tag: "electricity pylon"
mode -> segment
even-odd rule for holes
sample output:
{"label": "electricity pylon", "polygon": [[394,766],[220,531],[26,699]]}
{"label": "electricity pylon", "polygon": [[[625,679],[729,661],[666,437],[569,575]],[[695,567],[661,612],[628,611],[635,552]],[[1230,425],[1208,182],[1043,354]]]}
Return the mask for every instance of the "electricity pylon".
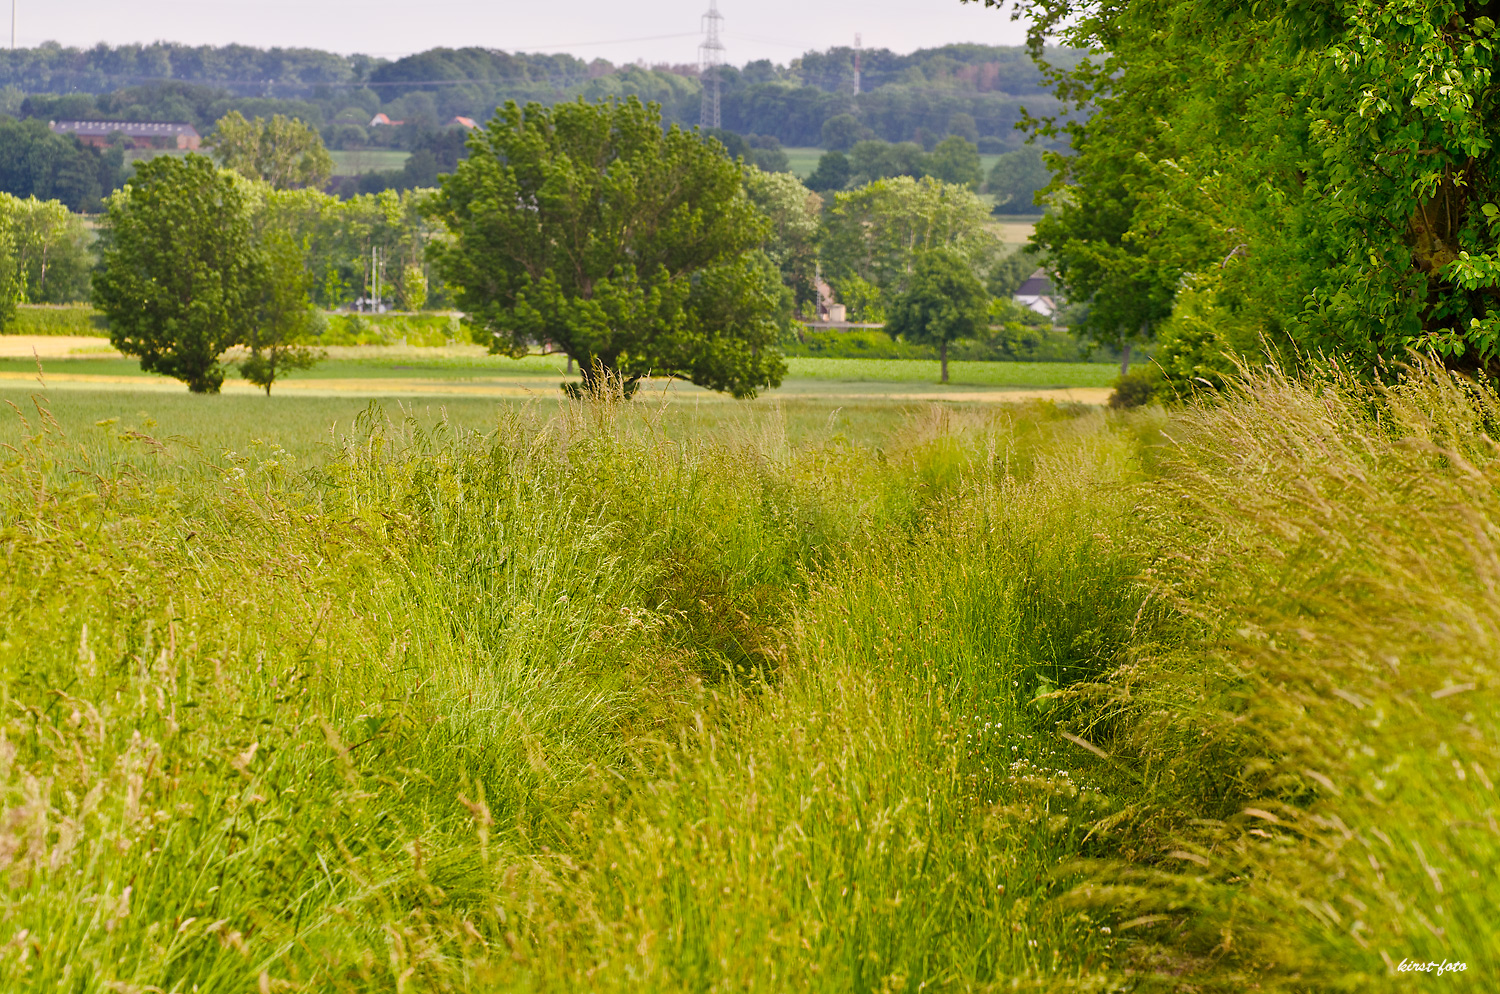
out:
{"label": "electricity pylon", "polygon": [[717,0],[710,0],[710,8],[702,19],[704,39],[699,48],[700,77],[703,87],[700,121],[702,129],[717,128],[721,127],[719,77],[719,67],[722,63],[724,47],[720,39],[720,24],[724,19],[717,9]]}

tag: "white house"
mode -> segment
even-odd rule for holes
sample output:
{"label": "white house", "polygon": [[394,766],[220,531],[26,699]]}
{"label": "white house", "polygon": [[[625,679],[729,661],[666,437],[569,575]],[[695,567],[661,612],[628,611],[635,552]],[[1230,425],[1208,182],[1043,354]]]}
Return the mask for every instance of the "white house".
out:
{"label": "white house", "polygon": [[1038,269],[1018,288],[1013,297],[1016,302],[1042,315],[1049,317],[1053,316],[1059,308],[1060,302],[1056,297],[1052,282],[1043,269]]}

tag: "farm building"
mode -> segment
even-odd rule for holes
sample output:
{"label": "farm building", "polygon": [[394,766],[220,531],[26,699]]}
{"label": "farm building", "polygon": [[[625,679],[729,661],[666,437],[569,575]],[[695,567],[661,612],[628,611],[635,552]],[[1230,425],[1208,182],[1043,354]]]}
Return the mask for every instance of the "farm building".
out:
{"label": "farm building", "polygon": [[1050,317],[1056,313],[1059,305],[1052,282],[1043,269],[1038,269],[1017,289],[1013,297],[1016,302],[1040,314]]}
{"label": "farm building", "polygon": [[128,147],[141,148],[194,150],[200,148],[201,138],[191,124],[172,122],[135,122],[103,120],[99,121],[49,121],[49,128],[55,133],[76,135],[83,144],[99,147],[108,146],[111,136],[122,135]]}

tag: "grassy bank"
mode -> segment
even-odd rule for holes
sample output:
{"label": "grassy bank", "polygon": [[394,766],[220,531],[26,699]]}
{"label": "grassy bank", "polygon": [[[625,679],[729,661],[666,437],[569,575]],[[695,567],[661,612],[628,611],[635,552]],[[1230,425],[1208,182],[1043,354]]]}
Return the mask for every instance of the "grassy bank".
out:
{"label": "grassy bank", "polygon": [[0,538],[10,567],[0,579],[0,664],[7,701],[1,745],[6,989],[321,990],[1395,990],[1413,979],[1386,967],[1405,958],[1465,960],[1470,982],[1495,970],[1496,639],[1500,462],[1485,433],[1500,404],[1435,373],[1390,392],[1262,378],[1215,408],[1119,416],[1052,409],[886,411],[852,435],[839,419],[751,406],[707,419],[689,406],[599,403],[365,413],[227,449],[191,413],[97,418],[80,396],[24,408],[0,448]]}
{"label": "grassy bank", "polygon": [[59,305],[41,305],[21,304],[16,307],[15,314],[0,332],[7,335],[62,336],[103,336],[107,333],[102,315],[87,304]]}

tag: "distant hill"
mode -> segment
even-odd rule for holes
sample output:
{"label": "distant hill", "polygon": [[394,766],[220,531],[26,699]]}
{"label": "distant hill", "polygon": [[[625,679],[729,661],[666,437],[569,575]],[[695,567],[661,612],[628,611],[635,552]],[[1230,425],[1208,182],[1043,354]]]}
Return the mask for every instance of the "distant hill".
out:
{"label": "distant hill", "polygon": [[[510,53],[480,48],[434,49],[393,61],[307,49],[193,46],[161,43],[76,49],[51,43],[30,49],[0,50],[0,111],[44,119],[129,119],[188,122],[205,131],[230,108],[249,115],[285,112],[320,127],[330,148],[411,147],[414,133],[435,131],[457,115],[484,120],[505,100],[555,102],[568,99],[634,95],[659,102],[668,121],[688,125],[698,123],[701,86],[696,67],[619,65],[561,54]],[[719,70],[723,127],[739,133],[771,136],[790,146],[820,145],[825,120],[851,113],[871,135],[890,141],[917,140],[929,145],[952,131],[975,140],[987,151],[1002,151],[1020,141],[1013,129],[1023,103],[1034,113],[1054,113],[1058,102],[1043,90],[1041,75],[1022,48],[956,44],[900,55],[881,48],[862,52],[861,94],[853,94],[853,50],[842,47],[810,52],[784,65],[763,60]],[[377,112],[403,124],[400,128],[369,126]],[[1058,51],[1048,57],[1071,66],[1081,53]]]}

